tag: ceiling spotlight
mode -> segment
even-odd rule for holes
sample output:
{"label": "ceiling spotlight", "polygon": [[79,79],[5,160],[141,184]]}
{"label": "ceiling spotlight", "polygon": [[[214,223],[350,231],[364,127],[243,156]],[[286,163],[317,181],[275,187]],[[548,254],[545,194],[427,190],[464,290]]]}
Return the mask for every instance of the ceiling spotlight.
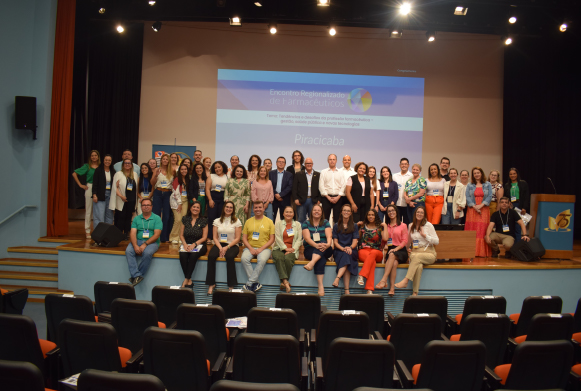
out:
{"label": "ceiling spotlight", "polygon": [[236,16],[231,18],[230,19],[230,25],[235,26],[241,26],[241,18]]}
{"label": "ceiling spotlight", "polygon": [[455,8],[454,15],[466,15],[468,10],[467,6],[466,8],[462,6],[458,6]]}
{"label": "ceiling spotlight", "polygon": [[317,0],[317,6],[329,6],[330,4],[330,0]]}
{"label": "ceiling spotlight", "polygon": [[120,23],[119,25],[117,25],[116,29],[119,33],[123,33],[125,29],[124,28]]}
{"label": "ceiling spotlight", "polygon": [[403,32],[402,30],[394,29],[392,29],[390,33],[390,37],[393,38],[402,38]]}
{"label": "ceiling spotlight", "polygon": [[400,7],[400,14],[404,15],[408,15],[410,13],[411,9],[411,4],[407,2],[404,2]]}
{"label": "ceiling spotlight", "polygon": [[504,45],[509,45],[513,42],[512,38],[508,37],[507,37],[504,42],[506,44]]}
{"label": "ceiling spotlight", "polygon": [[515,16],[513,16],[509,18],[508,21],[511,25],[512,24],[516,23],[517,19]]}
{"label": "ceiling spotlight", "polygon": [[277,33],[277,25],[273,23],[269,25],[269,29],[270,33],[274,35],[275,34]]}
{"label": "ceiling spotlight", "polygon": [[158,32],[161,28],[162,26],[162,22],[160,21],[158,21],[152,24],[152,28],[154,32]]}
{"label": "ceiling spotlight", "polygon": [[435,35],[436,35],[435,31],[427,31],[426,33],[426,37],[429,43],[435,41]]}
{"label": "ceiling spotlight", "polygon": [[152,0],[151,0],[148,2],[150,6],[152,6],[156,4],[156,1]]}
{"label": "ceiling spotlight", "polygon": [[564,23],[559,26],[559,30],[560,32],[564,32],[566,31],[568,27],[567,23]]}
{"label": "ceiling spotlight", "polygon": [[329,27],[329,31],[328,29],[330,35],[333,36],[337,35],[335,34],[337,33],[335,28],[333,27]]}
{"label": "ceiling spotlight", "polygon": [[259,2],[255,2],[254,5],[258,7],[262,7],[262,4]]}
{"label": "ceiling spotlight", "polygon": [[106,9],[102,7],[98,10],[99,14],[104,14],[106,11]]}

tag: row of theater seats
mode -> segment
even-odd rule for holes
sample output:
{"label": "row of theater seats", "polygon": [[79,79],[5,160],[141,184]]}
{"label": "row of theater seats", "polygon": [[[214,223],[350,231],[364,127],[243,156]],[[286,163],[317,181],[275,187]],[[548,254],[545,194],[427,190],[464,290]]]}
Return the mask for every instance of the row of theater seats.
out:
{"label": "row of theater seats", "polygon": [[[462,316],[455,319],[460,333],[451,337],[460,342],[449,342],[443,332],[449,332],[455,322],[442,322],[447,318],[445,297],[410,297],[404,305],[404,312],[396,317],[383,314],[383,297],[376,295],[343,295],[339,311],[322,311],[318,295],[296,294],[279,294],[275,309],[256,308],[256,296],[250,292],[215,291],[212,305],[195,305],[192,290],[156,287],[152,293],[153,302],[137,301],[128,284],[96,283],[95,288],[96,308],[100,322],[96,323],[91,301],[81,296],[48,295],[45,300],[49,338],[58,343],[63,369],[57,378],[80,372],[87,368],[115,371],[143,372],[157,375],[169,391],[194,381],[186,368],[195,368],[200,389],[208,389],[210,384],[224,377],[244,381],[290,383],[300,388],[349,390],[364,385],[387,387],[429,387],[435,390],[479,390],[485,380],[490,389],[515,386],[519,389],[545,389],[553,387],[579,387],[579,378],[569,374],[573,361],[572,330],[578,332],[579,304],[574,318],[568,314],[561,314],[561,300],[557,297],[526,298],[520,316],[511,316],[517,325],[529,322],[527,341],[509,350],[509,331],[513,322],[505,315],[506,301],[500,297],[472,297],[467,300]],[[226,318],[248,315],[248,333],[230,332],[225,326]],[[1,335],[15,335],[27,328],[13,320],[12,328],[6,326],[12,319],[0,318]],[[163,319],[170,328],[165,330],[158,328],[157,310],[169,316]],[[131,349],[134,357],[122,359],[120,346]],[[0,352],[0,359],[35,362],[25,357],[7,357]],[[553,315],[534,314],[549,308]],[[32,346],[35,329],[27,343]],[[47,368],[59,367],[58,360]],[[553,342],[535,342],[545,339]],[[288,334],[275,336],[262,334]]]}

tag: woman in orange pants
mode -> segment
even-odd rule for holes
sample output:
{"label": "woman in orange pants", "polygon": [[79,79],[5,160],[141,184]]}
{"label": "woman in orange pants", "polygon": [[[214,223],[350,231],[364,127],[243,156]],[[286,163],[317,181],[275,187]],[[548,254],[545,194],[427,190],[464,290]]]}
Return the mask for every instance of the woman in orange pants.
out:
{"label": "woman in orange pants", "polygon": [[382,262],[383,257],[383,253],[381,249],[382,243],[387,240],[387,227],[385,223],[381,223],[376,210],[372,209],[367,212],[359,233],[359,239],[361,246],[359,253],[359,261],[364,263],[357,279],[359,285],[365,285],[368,294],[373,293],[375,276],[375,270],[376,264]]}
{"label": "woman in orange pants", "polygon": [[436,163],[430,165],[429,170],[429,175],[427,181],[427,194],[425,203],[426,217],[429,222],[433,224],[439,224],[441,219],[441,215],[444,204],[444,193],[445,179],[441,178],[440,168]]}

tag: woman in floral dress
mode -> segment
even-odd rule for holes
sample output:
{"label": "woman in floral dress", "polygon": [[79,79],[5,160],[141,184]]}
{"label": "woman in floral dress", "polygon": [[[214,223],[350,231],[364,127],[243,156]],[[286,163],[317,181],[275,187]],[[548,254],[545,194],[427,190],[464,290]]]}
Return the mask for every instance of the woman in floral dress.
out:
{"label": "woman in floral dress", "polygon": [[228,179],[225,189],[224,200],[233,202],[235,206],[236,216],[241,222],[243,227],[247,219],[247,213],[249,209],[251,189],[250,183],[247,177],[247,171],[243,165],[237,165],[235,169],[232,171],[231,178]]}

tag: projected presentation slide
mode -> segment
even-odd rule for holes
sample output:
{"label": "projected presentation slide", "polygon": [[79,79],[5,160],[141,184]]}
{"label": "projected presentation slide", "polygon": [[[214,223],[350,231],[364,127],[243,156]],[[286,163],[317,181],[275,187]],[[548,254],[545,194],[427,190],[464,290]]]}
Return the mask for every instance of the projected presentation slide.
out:
{"label": "projected presentation slide", "polygon": [[218,69],[218,84],[216,128],[216,160],[223,160],[228,166],[231,155],[240,156],[240,164],[246,165],[250,156],[257,153],[262,159],[272,158],[274,168],[277,156],[284,156],[290,166],[293,150],[299,150],[307,157],[313,158],[315,169],[320,170],[327,167],[327,156],[332,153],[338,156],[337,166],[342,167],[342,156],[351,155],[353,167],[360,160],[379,169],[387,164],[394,173],[399,171],[399,158],[406,156],[412,163],[421,163],[424,96],[424,78],[283,72]]}

